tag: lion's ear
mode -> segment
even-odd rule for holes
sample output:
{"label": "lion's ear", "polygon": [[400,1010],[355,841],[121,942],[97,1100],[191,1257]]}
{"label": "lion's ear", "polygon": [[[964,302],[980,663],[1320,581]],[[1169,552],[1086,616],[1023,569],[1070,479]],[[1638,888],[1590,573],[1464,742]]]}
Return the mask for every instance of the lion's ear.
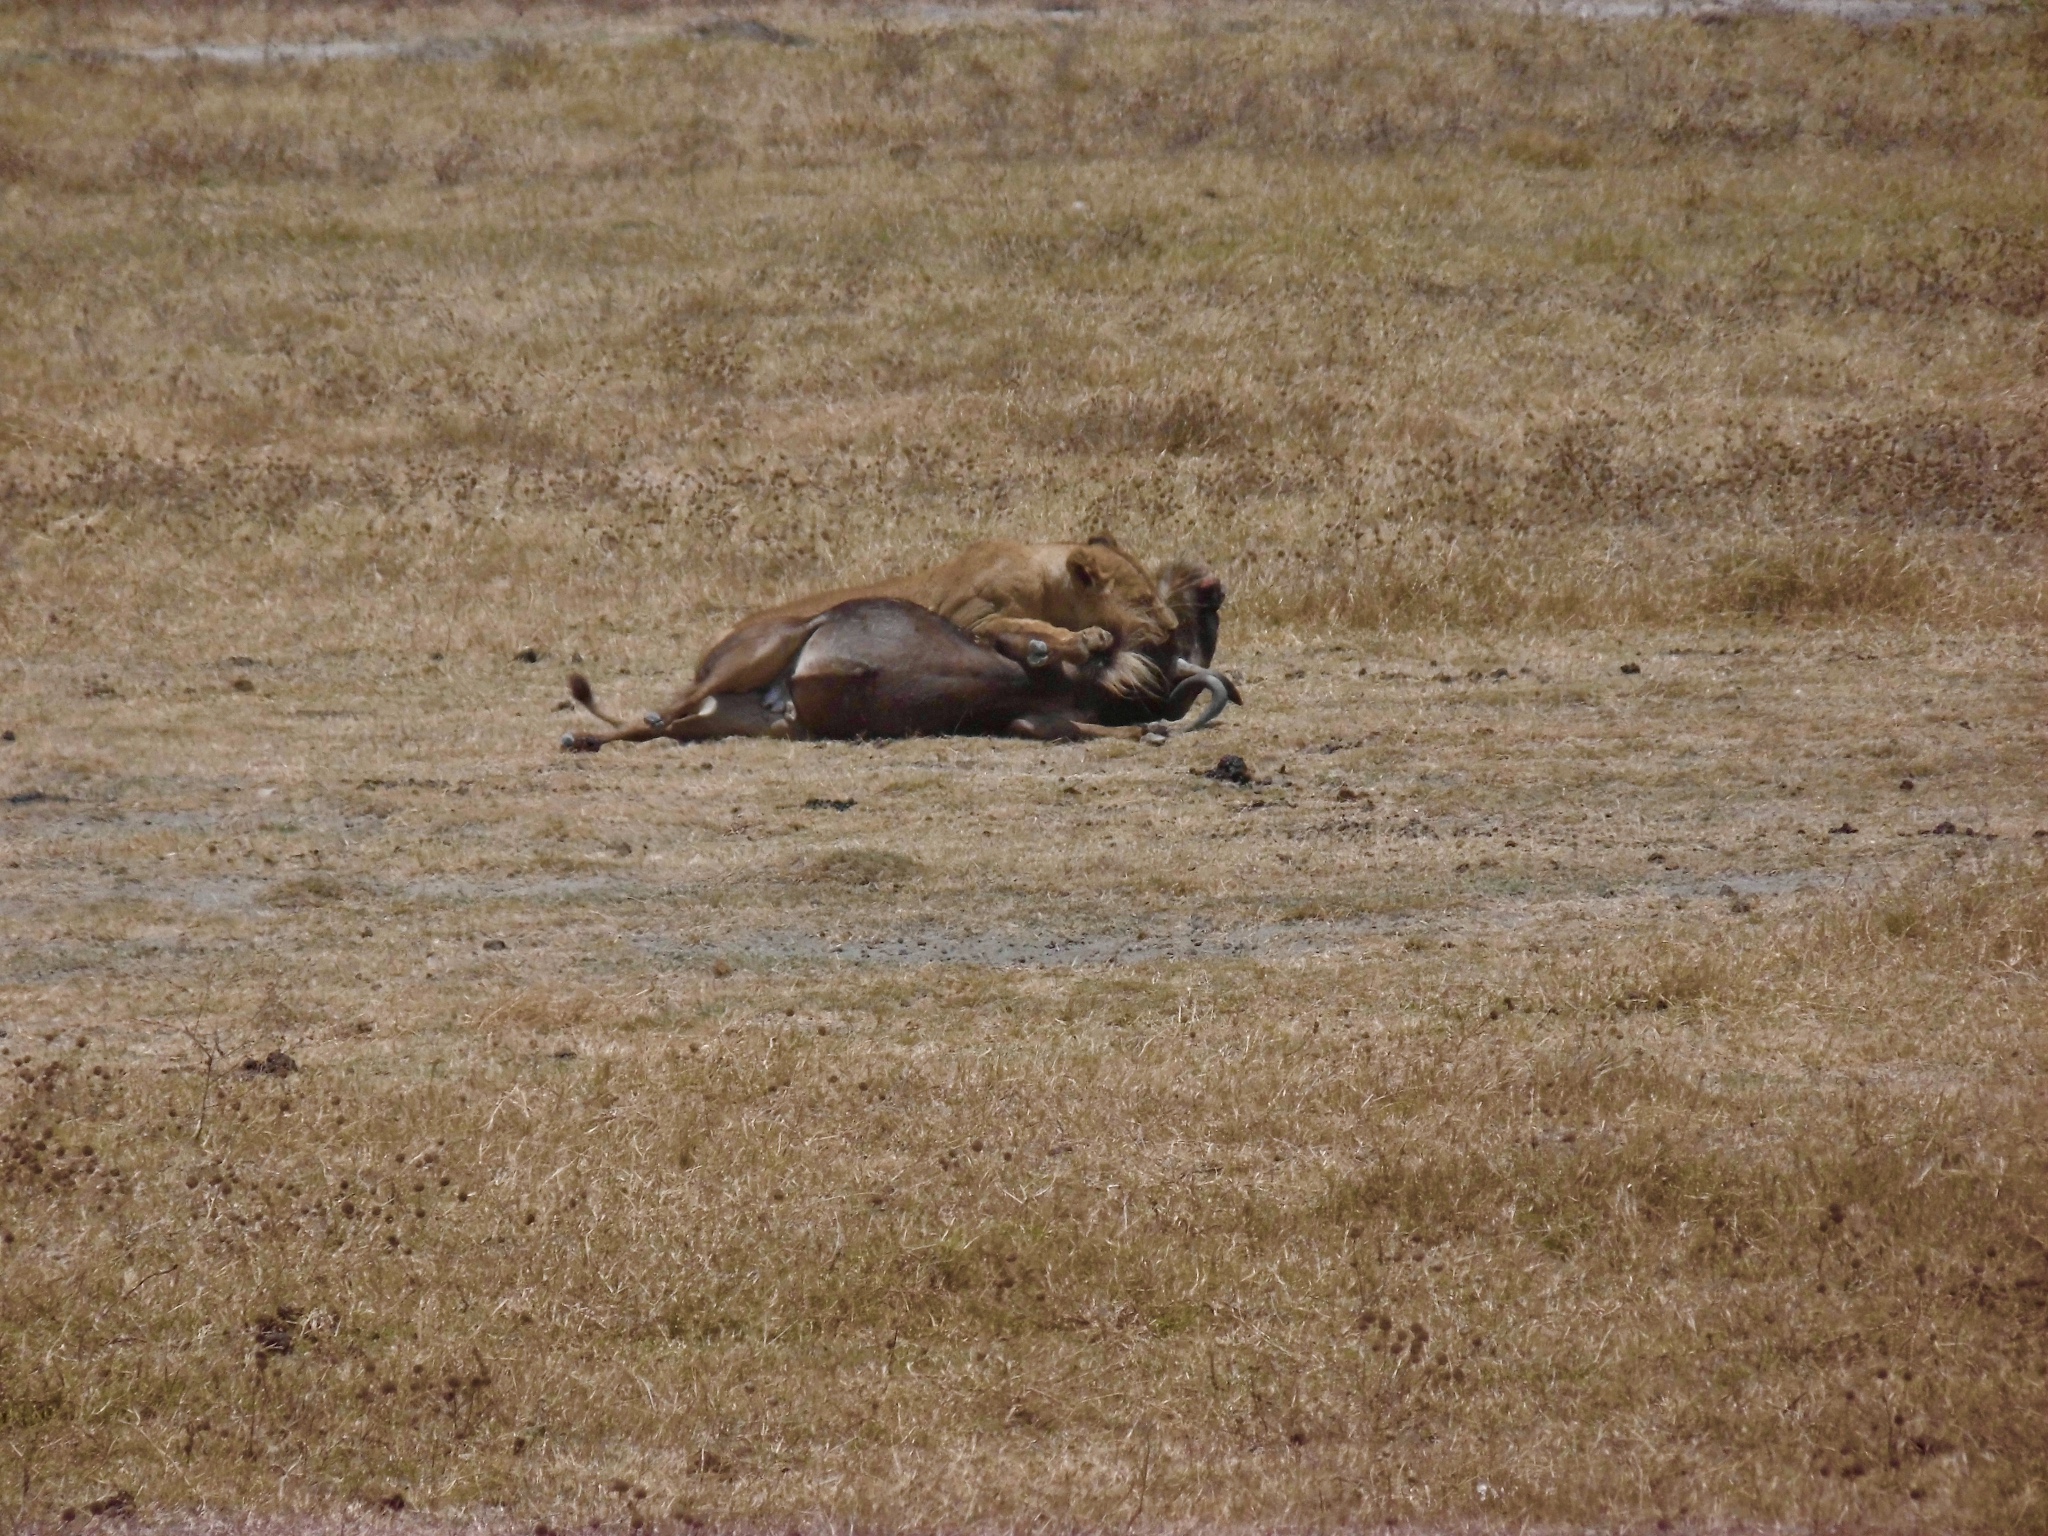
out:
{"label": "lion's ear", "polygon": [[1070,551],[1066,566],[1077,586],[1087,590],[1096,585],[1098,578],[1097,574],[1087,555],[1087,546]]}

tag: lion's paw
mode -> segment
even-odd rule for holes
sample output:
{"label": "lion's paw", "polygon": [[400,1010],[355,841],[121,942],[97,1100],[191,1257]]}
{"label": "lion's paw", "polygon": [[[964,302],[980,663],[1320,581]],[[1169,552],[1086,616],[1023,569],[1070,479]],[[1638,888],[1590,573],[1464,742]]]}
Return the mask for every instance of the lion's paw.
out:
{"label": "lion's paw", "polygon": [[1105,653],[1114,649],[1116,644],[1116,638],[1112,633],[1102,627],[1092,626],[1077,632],[1076,637],[1090,655]]}

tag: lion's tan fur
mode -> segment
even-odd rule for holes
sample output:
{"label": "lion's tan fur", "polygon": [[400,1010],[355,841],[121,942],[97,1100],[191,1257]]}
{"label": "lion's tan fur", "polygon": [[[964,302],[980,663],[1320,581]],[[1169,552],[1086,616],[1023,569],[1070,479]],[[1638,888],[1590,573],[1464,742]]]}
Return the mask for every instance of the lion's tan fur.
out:
{"label": "lion's tan fur", "polygon": [[1157,694],[1164,688],[1158,666],[1141,650],[1166,648],[1180,622],[1153,575],[1105,535],[1079,543],[977,542],[941,565],[872,583],[817,592],[750,614],[703,653],[692,684],[644,726],[626,726],[600,708],[586,680],[572,674],[570,688],[578,704],[616,728],[611,735],[572,738],[580,748],[590,749],[606,740],[638,740],[665,733],[719,695],[747,694],[769,687],[795,657],[814,619],[843,604],[868,597],[907,600],[947,618],[989,644],[1043,638],[1062,667],[1086,667],[1093,682],[1123,696]]}
{"label": "lion's tan fur", "polygon": [[1000,619],[1034,620],[1072,631],[1107,629],[1123,648],[1158,646],[1172,634],[1176,618],[1161,599],[1153,578],[1112,540],[1102,536],[1084,543],[1030,543],[991,539],[974,544],[943,564],[870,584],[818,592],[762,611],[753,617],[810,617],[847,601],[887,596],[914,602],[976,633]]}
{"label": "lion's tan fur", "polygon": [[[913,601],[987,640],[1006,627],[1050,626],[1045,635],[1061,630],[1070,644],[1085,630],[1103,630],[1116,641],[1095,679],[1118,694],[1158,690],[1157,668],[1138,650],[1163,646],[1175,633],[1177,616],[1161,595],[1153,575],[1106,535],[1078,543],[1031,543],[1000,539],[977,542],[941,565],[871,583],[816,592],[751,614],[705,653],[693,685],[663,713],[670,720],[697,707],[703,698],[729,685],[721,680],[740,676],[748,687],[767,680],[748,677],[732,663],[746,650],[752,632],[769,633],[854,600],[881,597]],[[771,660],[779,671],[784,643],[772,639],[753,664]]]}

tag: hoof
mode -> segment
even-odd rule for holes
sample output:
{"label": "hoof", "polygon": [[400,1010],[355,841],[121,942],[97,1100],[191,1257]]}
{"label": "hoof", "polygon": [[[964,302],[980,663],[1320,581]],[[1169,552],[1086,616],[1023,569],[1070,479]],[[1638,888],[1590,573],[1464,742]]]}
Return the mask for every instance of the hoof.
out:
{"label": "hoof", "polygon": [[561,739],[560,746],[563,751],[573,751],[577,749],[577,736],[573,733],[565,733]]}
{"label": "hoof", "polygon": [[665,723],[662,716],[658,712],[648,711],[643,714],[643,722],[651,728],[660,729]]}
{"label": "hoof", "polygon": [[1157,730],[1146,731],[1141,740],[1146,744],[1156,746],[1164,745],[1169,739],[1168,733]]}
{"label": "hoof", "polygon": [[1027,644],[1025,660],[1028,667],[1040,668],[1048,664],[1051,658],[1050,648],[1044,640],[1034,638]]}

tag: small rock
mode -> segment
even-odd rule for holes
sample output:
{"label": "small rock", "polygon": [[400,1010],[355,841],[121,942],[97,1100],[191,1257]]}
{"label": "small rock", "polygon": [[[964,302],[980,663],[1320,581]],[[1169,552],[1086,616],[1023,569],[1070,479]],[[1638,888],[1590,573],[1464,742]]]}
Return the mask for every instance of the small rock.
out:
{"label": "small rock", "polygon": [[1619,671],[1625,675],[1639,675],[1641,671],[1640,665],[1634,662],[1629,662],[1621,665]]}
{"label": "small rock", "polygon": [[0,732],[0,742],[6,742],[10,743],[16,741],[16,734],[11,728]]}
{"label": "small rock", "polygon": [[707,39],[732,39],[758,42],[786,48],[807,48],[812,46],[811,40],[803,35],[786,31],[755,18],[715,17],[695,24],[688,30],[696,36]]}
{"label": "small rock", "polygon": [[258,1319],[253,1326],[258,1351],[266,1355],[286,1356],[293,1353],[299,1324],[305,1314],[295,1307],[280,1306],[272,1314]]}
{"label": "small rock", "polygon": [[1233,754],[1222,756],[1214,767],[1204,772],[1202,776],[1211,780],[1241,785],[1252,784],[1252,775],[1243,757]]}
{"label": "small rock", "polygon": [[255,685],[249,677],[236,677],[231,685],[233,691],[240,693],[254,693]]}
{"label": "small rock", "polygon": [[1910,792],[1915,789],[1915,781],[1910,777],[1906,777],[1901,780],[1898,787],[1901,791]]}
{"label": "small rock", "polygon": [[240,1070],[253,1075],[266,1075],[276,1077],[288,1076],[299,1069],[295,1059],[282,1049],[274,1050],[262,1058],[248,1058],[242,1064]]}
{"label": "small rock", "polygon": [[854,808],[857,803],[853,798],[834,798],[815,796],[807,798],[802,807],[807,810],[828,810],[842,812]]}
{"label": "small rock", "polygon": [[1957,835],[1958,829],[1953,821],[1944,820],[1931,829],[1924,835],[1945,836]]}
{"label": "small rock", "polygon": [[1857,833],[1858,829],[1852,824],[1845,820],[1841,825],[1829,828],[1830,835],[1844,835]]}
{"label": "small rock", "polygon": [[537,664],[542,658],[542,654],[538,648],[530,646],[517,652],[514,659],[518,662],[529,664]]}
{"label": "small rock", "polygon": [[501,939],[494,938],[485,941],[482,947],[487,951],[505,951],[508,947],[507,942]]}
{"label": "small rock", "polygon": [[712,975],[719,978],[729,977],[732,973],[734,968],[728,960],[721,958],[714,961],[711,967]]}

